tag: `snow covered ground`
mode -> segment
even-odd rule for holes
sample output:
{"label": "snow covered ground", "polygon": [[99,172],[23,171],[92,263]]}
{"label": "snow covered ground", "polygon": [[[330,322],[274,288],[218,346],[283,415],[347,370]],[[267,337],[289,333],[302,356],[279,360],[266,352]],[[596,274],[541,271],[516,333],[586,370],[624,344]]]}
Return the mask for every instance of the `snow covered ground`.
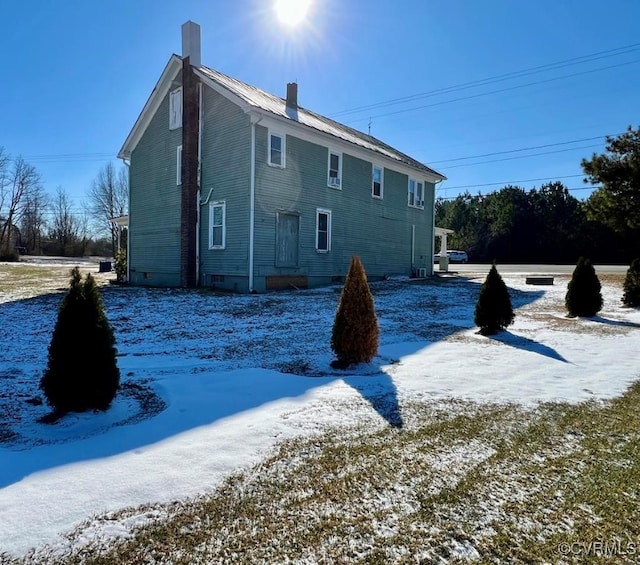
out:
{"label": "snow covered ground", "polygon": [[[637,351],[640,311],[621,307],[619,281],[603,280],[604,309],[594,319],[567,319],[562,305],[569,277],[557,277],[553,287],[525,286],[523,273],[504,275],[516,312],[516,323],[497,337],[480,337],[473,325],[473,310],[483,276],[450,277],[424,281],[389,281],[372,284],[381,333],[379,356],[371,363],[346,372],[331,369],[330,333],[340,288],[246,296],[219,295],[211,292],[102,286],[103,299],[117,338],[122,390],[107,413],[69,415],[55,425],[36,423],[49,409],[37,403],[39,382],[63,289],[33,297],[26,284],[8,291],[0,275],[0,553],[19,556],[36,546],[66,547],[65,534],[88,518],[122,508],[195,496],[215,488],[226,475],[260,461],[279,440],[373,419],[379,425],[402,425],[403,403],[458,398],[482,402],[515,402],[532,406],[541,401],[603,399],[619,395],[640,376],[640,356]],[[95,520],[83,533],[86,539],[124,535],[148,517],[143,511],[124,521]],[[96,272],[95,265],[85,264],[81,269]],[[0,273],[15,267],[0,264]]]}

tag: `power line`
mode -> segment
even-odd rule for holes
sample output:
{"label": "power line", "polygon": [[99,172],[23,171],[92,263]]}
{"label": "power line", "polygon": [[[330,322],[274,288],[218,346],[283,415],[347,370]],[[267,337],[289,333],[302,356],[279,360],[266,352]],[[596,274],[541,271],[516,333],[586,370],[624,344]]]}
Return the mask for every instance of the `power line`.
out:
{"label": "power line", "polygon": [[[510,91],[537,85],[543,84],[574,77],[593,73],[637,63],[640,62],[640,59],[634,59],[634,60],[589,70],[532,82],[514,86],[452,99],[395,111],[370,116],[369,119],[385,117],[418,110],[457,102]],[[352,123],[364,121],[362,118],[351,122]]]}
{"label": "power line", "polygon": [[606,136],[615,137],[621,135],[620,133],[611,135],[607,134],[602,136],[591,137],[555,143],[521,148],[496,152],[477,155],[436,161],[431,161],[428,163],[433,164],[473,159],[499,155],[508,154],[538,149],[559,146],[605,138]]}
{"label": "power line", "polygon": [[468,185],[461,185],[446,187],[442,187],[438,184],[438,189],[443,191],[455,189],[468,188],[487,187],[485,186],[507,185],[519,183],[532,182],[551,180],[551,181],[561,179],[581,177],[585,175],[579,174],[574,174],[572,175],[564,175],[560,176],[536,178],[505,181],[500,181],[488,183]]}
{"label": "power line", "polygon": [[353,114],[377,108],[385,107],[415,100],[467,89],[521,77],[528,76],[551,70],[555,70],[601,59],[630,53],[640,49],[640,42],[613,49],[607,50],[533,67],[523,69],[495,76],[432,90],[407,96],[349,109],[334,113],[330,117]]}
{"label": "power line", "polygon": [[593,144],[585,146],[577,147],[537,153],[528,155],[523,155],[483,161],[475,163],[468,163],[455,165],[443,168],[439,168],[439,170],[446,171],[455,168],[473,166],[484,164],[514,160],[540,156],[552,154],[579,150],[600,147],[600,144]]}
{"label": "power line", "polygon": [[[593,190],[597,190],[603,187],[598,185],[592,185],[594,186],[575,187],[567,188],[567,191],[574,192],[574,191]],[[455,196],[437,197],[436,200],[443,200],[447,201],[456,199],[460,196],[458,195]],[[487,196],[491,194],[494,194],[500,190],[496,190],[485,194],[480,194],[480,196]],[[530,192],[536,188],[532,188],[527,192]]]}

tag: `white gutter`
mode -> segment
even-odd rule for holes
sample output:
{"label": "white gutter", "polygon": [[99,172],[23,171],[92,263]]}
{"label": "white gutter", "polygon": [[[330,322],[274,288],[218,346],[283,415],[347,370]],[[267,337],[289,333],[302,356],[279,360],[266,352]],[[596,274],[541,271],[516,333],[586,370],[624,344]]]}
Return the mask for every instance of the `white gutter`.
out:
{"label": "white gutter", "polygon": [[255,145],[255,125],[260,122],[262,118],[255,119],[254,115],[250,115],[251,125],[251,135],[250,190],[250,203],[249,234],[249,271],[248,275],[249,291],[251,294],[254,290],[254,249],[255,217],[255,176],[256,172],[255,161],[256,154]]}
{"label": "white gutter", "polygon": [[415,262],[415,224],[412,224],[411,235],[411,263],[412,269],[416,269]]}
{"label": "white gutter", "polygon": [[430,257],[428,257],[428,262],[430,271],[430,275],[434,275],[434,264],[435,240],[435,215],[435,211],[436,195],[437,185],[445,179],[442,179],[434,184],[434,188],[432,210],[432,231],[430,247]]}
{"label": "white gutter", "polygon": [[203,102],[203,93],[202,84],[200,81],[198,84],[199,97],[198,150],[197,188],[197,200],[198,204],[197,208],[196,225],[196,286],[200,286],[200,228],[201,208],[200,204],[201,194],[201,181],[202,159],[202,130],[203,122],[202,118],[203,114],[203,110],[202,106]]}

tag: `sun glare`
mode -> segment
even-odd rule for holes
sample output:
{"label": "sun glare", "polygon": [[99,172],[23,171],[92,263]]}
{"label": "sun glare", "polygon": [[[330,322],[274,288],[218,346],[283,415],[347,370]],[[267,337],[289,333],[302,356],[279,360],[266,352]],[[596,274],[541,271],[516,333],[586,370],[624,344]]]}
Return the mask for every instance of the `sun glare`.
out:
{"label": "sun glare", "polygon": [[283,24],[294,27],[301,23],[305,18],[310,8],[311,0],[276,0],[274,7],[278,18]]}

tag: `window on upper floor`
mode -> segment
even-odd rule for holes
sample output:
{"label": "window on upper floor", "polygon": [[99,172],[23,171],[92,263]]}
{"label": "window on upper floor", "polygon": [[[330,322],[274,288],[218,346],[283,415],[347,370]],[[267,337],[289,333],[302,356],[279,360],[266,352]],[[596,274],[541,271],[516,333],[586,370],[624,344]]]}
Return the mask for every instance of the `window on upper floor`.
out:
{"label": "window on upper floor", "polygon": [[424,208],[424,183],[413,178],[409,178],[408,185],[408,206],[413,207],[420,208]]}
{"label": "window on upper floor", "polygon": [[341,188],[342,166],[342,154],[331,150],[329,150],[328,167],[328,186],[339,189]]}
{"label": "window on upper floor", "polygon": [[178,186],[182,184],[182,145],[178,145],[176,152],[176,183]]}
{"label": "window on upper floor", "polygon": [[383,168],[373,165],[372,168],[372,197],[383,199]]}
{"label": "window on upper floor", "polygon": [[180,87],[170,92],[169,105],[169,129],[172,130],[182,127],[182,87]]}
{"label": "window on upper floor", "polygon": [[225,201],[218,201],[216,202],[211,202],[209,208],[209,219],[210,223],[209,234],[209,249],[224,249],[226,242],[226,205]]}
{"label": "window on upper floor", "polygon": [[274,166],[284,168],[285,166],[285,137],[281,134],[273,132],[269,132],[269,151],[268,164]]}
{"label": "window on upper floor", "polygon": [[329,252],[331,249],[331,219],[332,215],[331,210],[319,208],[316,211],[316,250],[319,252]]}

